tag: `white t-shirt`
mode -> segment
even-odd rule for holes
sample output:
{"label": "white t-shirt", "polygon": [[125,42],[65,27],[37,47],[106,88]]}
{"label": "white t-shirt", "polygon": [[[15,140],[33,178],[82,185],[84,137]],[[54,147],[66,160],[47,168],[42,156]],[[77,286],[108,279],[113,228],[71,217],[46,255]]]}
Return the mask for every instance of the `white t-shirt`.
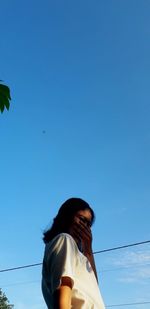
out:
{"label": "white t-shirt", "polygon": [[74,239],[68,234],[63,233],[58,235],[51,241],[46,245],[43,263],[42,278],[42,290],[45,301],[49,309],[54,309],[53,302],[53,292],[60,286],[61,282],[61,277],[66,276],[71,278],[73,284],[71,302],[71,309],[103,309],[105,308],[100,292],[95,275],[93,271],[90,263],[86,257],[80,252]]}

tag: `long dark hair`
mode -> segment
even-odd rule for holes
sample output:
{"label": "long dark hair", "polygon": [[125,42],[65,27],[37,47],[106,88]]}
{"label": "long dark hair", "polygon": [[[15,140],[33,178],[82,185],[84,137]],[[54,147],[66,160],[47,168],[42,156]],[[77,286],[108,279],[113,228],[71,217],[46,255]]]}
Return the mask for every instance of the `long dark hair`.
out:
{"label": "long dark hair", "polygon": [[61,206],[58,212],[58,213],[54,219],[51,228],[44,232],[43,235],[43,239],[44,243],[48,243],[50,241],[56,236],[61,233],[65,232],[67,233],[72,223],[74,217],[77,212],[81,210],[89,210],[91,213],[92,219],[91,221],[92,225],[95,219],[95,215],[94,212],[87,202],[80,198],[71,198],[67,200],[61,205]]}

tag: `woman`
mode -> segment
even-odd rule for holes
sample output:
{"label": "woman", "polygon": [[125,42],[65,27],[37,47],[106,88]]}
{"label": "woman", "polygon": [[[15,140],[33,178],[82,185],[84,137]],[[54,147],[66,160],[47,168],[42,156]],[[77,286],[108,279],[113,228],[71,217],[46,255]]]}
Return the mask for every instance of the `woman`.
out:
{"label": "woman", "polygon": [[93,211],[87,202],[79,198],[70,198],[61,206],[56,217],[54,219],[52,226],[48,231],[44,232],[43,240],[46,245],[43,262],[42,277],[42,290],[45,301],[49,309],[105,309],[104,304],[98,287],[97,276],[92,249],[92,240],[91,227],[95,219],[95,216]]}

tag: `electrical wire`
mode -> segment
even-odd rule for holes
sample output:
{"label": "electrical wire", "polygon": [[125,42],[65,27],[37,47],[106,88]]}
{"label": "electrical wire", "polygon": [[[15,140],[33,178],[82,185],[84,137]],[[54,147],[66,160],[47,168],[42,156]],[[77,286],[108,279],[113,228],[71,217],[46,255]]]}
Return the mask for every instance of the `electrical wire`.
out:
{"label": "electrical wire", "polygon": [[40,281],[41,280],[36,280],[32,281],[22,281],[14,283],[7,284],[1,285],[1,288],[9,287],[14,286],[22,285],[37,284],[38,283],[39,285]]}
{"label": "electrical wire", "polygon": [[[94,255],[98,254],[122,249],[131,247],[136,246],[142,245],[150,243],[150,240],[146,240],[148,241],[145,241],[129,244],[121,246],[105,249],[93,252]],[[147,301],[143,302],[136,302],[128,303],[114,304],[106,305],[106,309],[107,308],[123,307],[130,306],[142,305],[146,305],[150,304],[150,301]],[[33,263],[35,264],[31,264],[14,267],[10,268],[2,269],[1,268],[0,273],[5,272],[13,271],[22,269],[29,268],[42,265],[42,263]],[[107,269],[109,270],[104,270],[101,272],[108,271],[117,270],[115,269]],[[126,267],[120,267],[122,268],[117,268],[119,269],[128,268]],[[37,281],[35,281],[30,282],[33,283]],[[141,265],[136,265],[139,266]],[[1,304],[0,307],[1,309]],[[10,307],[11,309],[11,304]]]}
{"label": "electrical wire", "polygon": [[10,268],[0,270],[0,273],[4,272],[13,271],[21,269],[34,267],[37,266],[42,265],[42,263],[36,263],[32,264],[26,265]]}
{"label": "electrical wire", "polygon": [[[119,250],[135,246],[142,245],[150,243],[150,240],[146,240],[146,241],[139,242],[125,245],[111,248],[105,249],[98,251],[93,252],[94,255],[98,254],[112,251]],[[10,268],[2,269],[1,268],[0,273],[5,272],[18,270],[22,269],[29,268],[42,265],[41,261],[40,263],[29,264],[27,265],[19,266]]]}
{"label": "electrical wire", "polygon": [[[123,307],[130,306],[142,305],[146,305],[150,304],[150,301],[146,301],[144,302],[138,302],[128,303],[114,304],[110,305],[106,305],[106,308]],[[0,304],[0,308],[3,308],[3,304],[2,307]],[[11,305],[9,305],[10,307],[11,309]]]}
{"label": "electrical wire", "polygon": [[134,264],[125,266],[111,268],[107,269],[103,269],[97,271],[100,273],[102,273],[114,271],[118,271],[127,269],[131,268],[134,269],[142,267],[150,266],[150,263],[138,263],[140,264],[132,265]]}
{"label": "electrical wire", "polygon": [[141,245],[145,244],[150,243],[150,240],[146,240],[148,241],[144,241],[130,244],[122,246],[116,247],[111,248],[98,251],[93,252],[93,254],[96,254],[108,252],[116,250],[118,250],[130,247]]}
{"label": "electrical wire", "polygon": [[[134,269],[142,267],[150,266],[150,263],[144,263],[146,264],[140,263],[142,264],[132,265],[121,267],[112,268],[108,269],[104,269],[98,270],[98,273],[101,274],[107,272],[118,271],[127,269],[132,268]],[[24,281],[13,283],[8,284],[0,286],[2,287],[2,288],[11,286],[24,285],[38,283],[41,281],[39,280],[36,280],[32,281]],[[33,266],[41,265],[41,263],[37,264],[36,264]]]}
{"label": "electrical wire", "polygon": [[138,302],[128,303],[116,304],[110,305],[106,305],[106,308],[118,307],[131,306],[142,305],[146,305],[150,304],[150,301],[146,301],[148,302]]}
{"label": "electrical wire", "polygon": [[[107,272],[118,271],[127,269],[132,268],[134,269],[142,267],[150,266],[150,263],[147,263],[145,264],[142,263],[137,265],[132,265],[121,267],[112,268],[108,269],[104,269],[98,270],[98,273],[102,274],[103,273]],[[2,285],[1,288],[12,286],[23,285],[31,284],[35,283],[39,283],[41,281],[39,280],[35,280],[33,281],[23,281],[14,283],[6,284]],[[40,264],[41,266],[41,263]]]}

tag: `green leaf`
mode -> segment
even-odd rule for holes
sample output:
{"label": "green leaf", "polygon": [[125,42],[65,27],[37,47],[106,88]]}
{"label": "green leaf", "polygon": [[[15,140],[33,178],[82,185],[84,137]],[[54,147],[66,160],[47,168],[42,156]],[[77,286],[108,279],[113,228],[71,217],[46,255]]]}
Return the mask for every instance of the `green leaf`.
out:
{"label": "green leaf", "polygon": [[10,102],[9,102],[11,99],[10,94],[10,90],[8,86],[1,84],[0,85],[0,110],[2,114],[5,108],[8,110],[9,110],[10,104]]}
{"label": "green leaf", "polygon": [[5,107],[5,100],[4,96],[0,93],[0,108],[1,112],[3,112]]}
{"label": "green leaf", "polygon": [[0,93],[6,94],[5,95],[9,98],[7,99],[11,100],[10,91],[9,87],[5,85],[1,84],[0,85]]}
{"label": "green leaf", "polygon": [[9,110],[10,104],[8,98],[5,98],[5,103],[4,101],[6,109]]}
{"label": "green leaf", "polygon": [[2,114],[4,110],[5,105],[4,107],[4,105],[1,101],[0,103],[0,110]]}

